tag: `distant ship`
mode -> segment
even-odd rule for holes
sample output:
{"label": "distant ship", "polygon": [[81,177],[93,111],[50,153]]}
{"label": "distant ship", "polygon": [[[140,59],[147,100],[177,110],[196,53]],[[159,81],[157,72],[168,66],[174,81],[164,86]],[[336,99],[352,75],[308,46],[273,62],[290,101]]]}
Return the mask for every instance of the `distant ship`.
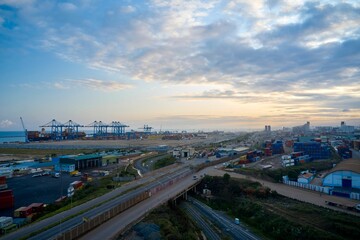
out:
{"label": "distant ship", "polygon": [[[51,133],[46,132],[44,128],[40,131],[29,131],[27,132],[28,136],[28,140],[31,142],[38,141],[48,141],[54,139]],[[60,137],[64,140],[71,139],[80,139],[86,137],[86,133],[84,132],[70,132],[66,130],[61,133],[62,137]]]}

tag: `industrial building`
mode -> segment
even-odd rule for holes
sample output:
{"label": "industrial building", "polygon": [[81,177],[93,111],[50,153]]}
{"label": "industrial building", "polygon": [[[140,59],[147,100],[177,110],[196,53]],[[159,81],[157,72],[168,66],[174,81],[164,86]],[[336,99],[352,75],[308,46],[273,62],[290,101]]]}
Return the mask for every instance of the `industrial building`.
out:
{"label": "industrial building", "polygon": [[63,156],[59,158],[59,163],[55,165],[55,171],[58,167],[59,170],[69,172],[76,170],[80,170],[94,167],[98,167],[102,166],[102,156],[101,156],[97,154],[87,154],[89,155],[69,156]]}
{"label": "industrial building", "polygon": [[353,159],[349,159],[343,161],[338,164],[324,177],[323,182],[323,186],[336,187],[338,187],[348,189],[354,188],[355,189],[359,189],[360,191],[360,160]]}
{"label": "industrial building", "polygon": [[241,154],[245,154],[248,150],[248,148],[244,147],[239,147],[235,148],[218,148],[216,151],[215,155],[219,158],[224,157],[233,156]]}
{"label": "industrial building", "polygon": [[173,156],[179,158],[185,158],[192,157],[195,153],[195,149],[190,147],[188,148],[177,148],[173,149]]}
{"label": "industrial building", "polygon": [[307,172],[309,171],[305,171],[301,173],[298,177],[298,178],[297,182],[306,184],[310,184],[310,183],[314,177],[314,174]]}
{"label": "industrial building", "polygon": [[118,164],[120,160],[119,161],[119,156],[111,155],[105,155],[107,156],[103,156],[102,159],[102,166],[108,166],[110,164]]}
{"label": "industrial building", "polygon": [[294,134],[305,134],[309,132],[310,132],[310,122],[307,122],[306,124],[299,126],[293,127],[292,130]]}

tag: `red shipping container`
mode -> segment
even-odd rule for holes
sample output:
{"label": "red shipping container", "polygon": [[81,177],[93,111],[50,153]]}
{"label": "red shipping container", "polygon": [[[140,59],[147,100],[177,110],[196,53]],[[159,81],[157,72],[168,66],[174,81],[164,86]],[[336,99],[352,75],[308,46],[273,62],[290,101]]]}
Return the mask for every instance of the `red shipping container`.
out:
{"label": "red shipping container", "polygon": [[14,200],[13,196],[9,197],[1,197],[0,200],[0,209],[5,209],[12,208],[14,205]]}
{"label": "red shipping container", "polygon": [[0,185],[5,184],[6,184],[6,177],[5,176],[1,176],[0,179]]}
{"label": "red shipping container", "polygon": [[44,203],[32,203],[32,204],[28,206],[28,207],[32,209],[32,213],[37,213],[42,212],[44,207]]}
{"label": "red shipping container", "polygon": [[13,196],[13,191],[11,190],[3,190],[5,191],[0,191],[0,197],[4,197]]}

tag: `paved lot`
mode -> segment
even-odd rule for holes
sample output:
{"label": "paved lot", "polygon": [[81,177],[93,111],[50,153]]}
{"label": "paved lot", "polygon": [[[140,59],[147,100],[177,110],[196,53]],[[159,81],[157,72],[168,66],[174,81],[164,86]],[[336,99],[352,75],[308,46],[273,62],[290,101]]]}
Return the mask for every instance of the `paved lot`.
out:
{"label": "paved lot", "polygon": [[14,210],[22,206],[27,206],[33,203],[52,203],[62,195],[66,195],[70,183],[77,180],[80,180],[80,177],[72,177],[67,174],[62,174],[61,178],[54,178],[50,176],[32,177],[33,174],[19,177],[14,177],[10,179],[7,179],[8,188],[13,190],[14,198],[14,202],[15,206],[14,209],[0,210],[0,216],[12,216]]}

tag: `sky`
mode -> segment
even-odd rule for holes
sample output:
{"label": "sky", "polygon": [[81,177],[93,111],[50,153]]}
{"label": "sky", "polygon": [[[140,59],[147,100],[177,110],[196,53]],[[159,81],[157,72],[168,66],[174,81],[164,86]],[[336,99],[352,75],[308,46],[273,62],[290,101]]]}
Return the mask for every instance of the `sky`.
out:
{"label": "sky", "polygon": [[56,1],[48,0],[0,0],[0,131],[21,130],[20,115],[29,130],[35,130],[54,119],[63,123],[71,120],[84,125],[100,120],[104,122],[119,121],[130,126],[128,130],[137,129],[146,124],[157,130],[177,129],[200,130],[234,130],[263,129],[265,125],[271,125],[273,129],[301,125],[310,120],[312,126],[329,125],[338,126],[342,120],[349,125],[360,126],[360,2],[356,0],[321,1],[267,0],[200,1],[170,0],[135,1],[99,0]]}

